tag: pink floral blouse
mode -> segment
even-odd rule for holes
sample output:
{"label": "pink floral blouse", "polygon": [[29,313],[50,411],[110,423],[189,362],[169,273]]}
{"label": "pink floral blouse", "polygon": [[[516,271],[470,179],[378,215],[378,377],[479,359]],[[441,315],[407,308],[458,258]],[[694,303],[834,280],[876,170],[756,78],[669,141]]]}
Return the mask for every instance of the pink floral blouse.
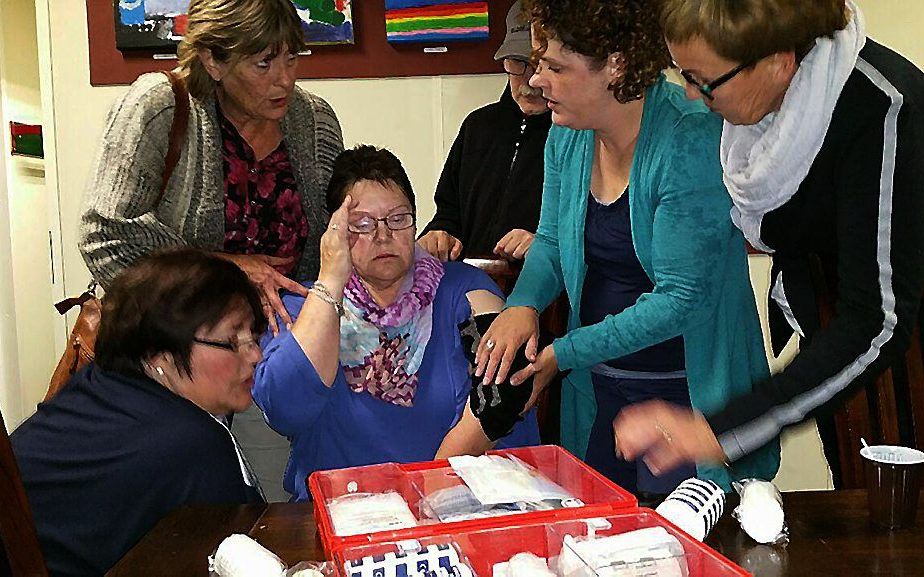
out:
{"label": "pink floral blouse", "polygon": [[291,265],[278,269],[282,274],[291,275],[298,265],[308,234],[308,222],[304,213],[294,174],[284,142],[262,160],[256,160],[253,150],[233,125],[219,110],[223,147],[225,218],[224,252],[236,254],[260,254],[282,257],[295,257]]}

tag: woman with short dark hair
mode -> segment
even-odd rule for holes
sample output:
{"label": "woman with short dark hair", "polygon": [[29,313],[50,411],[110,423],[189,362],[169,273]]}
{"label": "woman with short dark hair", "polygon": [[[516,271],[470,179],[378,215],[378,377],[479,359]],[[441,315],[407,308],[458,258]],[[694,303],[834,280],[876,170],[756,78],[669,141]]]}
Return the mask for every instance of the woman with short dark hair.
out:
{"label": "woman with short dark hair", "polygon": [[53,575],[102,575],[164,516],[179,505],[261,502],[260,490],[225,422],[226,416],[250,407],[254,367],[262,355],[255,339],[267,328],[258,293],[241,270],[227,261],[190,248],[144,256],[115,279],[103,300],[103,316],[96,346],[96,361],[77,373],[68,384],[10,436],[48,567]]}
{"label": "woman with short dark hair", "polygon": [[[701,99],[725,120],[721,144],[722,169],[733,203],[732,218],[753,246],[773,256],[770,316],[774,348],[781,349],[795,331],[803,338],[798,355],[785,370],[757,383],[751,393],[718,406],[707,420],[694,419],[688,411],[667,405],[641,405],[626,410],[615,425],[619,444],[628,455],[642,455],[666,469],[684,461],[739,461],[788,426],[816,416],[836,486],[840,486],[837,441],[831,413],[854,390],[867,384],[906,351],[917,316],[924,280],[924,112],[924,73],[905,58],[867,37],[861,11],[852,1],[834,0],[666,0],[662,17],[668,45],[685,81],[688,98]],[[816,262],[836,291],[835,314],[826,328],[819,328],[811,263]],[[656,425],[669,432],[670,440],[659,432]]]}
{"label": "woman with short dark hair", "polygon": [[308,285],[308,298],[288,294],[283,301],[297,320],[291,329],[264,344],[265,358],[256,371],[254,397],[271,427],[291,440],[291,453],[283,486],[297,500],[308,499],[306,480],[313,471],[387,462],[410,462],[463,453],[479,453],[499,442],[503,446],[535,444],[540,440],[534,411],[520,417],[529,393],[528,387],[498,389],[498,401],[508,401],[484,410],[470,396],[473,390],[468,352],[473,348],[462,332],[475,335],[473,316],[499,311],[503,304],[502,293],[484,272],[461,262],[442,263],[415,245],[416,208],[410,183],[400,162],[390,151],[361,145],[338,156],[326,197],[334,211],[321,243],[321,268],[317,281]]}
{"label": "woman with short dark hair", "polygon": [[[733,477],[773,478],[779,465],[779,446],[776,438],[733,472],[721,467],[688,465],[666,476],[642,461],[621,459],[614,451],[612,421],[622,407],[645,399],[664,399],[706,414],[732,397],[750,392],[750,382],[769,373],[756,308],[749,280],[744,240],[728,218],[729,201],[717,159],[721,122],[698,103],[687,102],[680,87],[668,81],[662,72],[671,60],[649,0],[531,0],[526,3],[533,23],[533,40],[538,67],[530,82],[549,102],[553,124],[546,146],[544,191],[539,228],[507,306],[481,341],[477,374],[490,381],[507,376],[512,358],[525,345],[533,365],[511,377],[515,382],[534,374],[534,389],[540,389],[561,370],[571,370],[562,383],[561,443],[608,477],[647,501],[656,501],[690,476],[708,477],[728,489]],[[571,307],[567,333],[540,351],[536,345],[538,314],[565,290]]]}

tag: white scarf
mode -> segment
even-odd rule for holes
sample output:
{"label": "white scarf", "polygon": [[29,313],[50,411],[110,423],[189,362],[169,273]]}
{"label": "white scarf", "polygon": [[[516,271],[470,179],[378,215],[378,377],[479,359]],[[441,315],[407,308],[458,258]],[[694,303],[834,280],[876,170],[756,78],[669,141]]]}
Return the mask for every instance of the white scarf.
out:
{"label": "white scarf", "polygon": [[725,183],[734,204],[731,211],[732,220],[754,247],[767,252],[774,252],[759,239],[763,215],[785,204],[795,193],[807,175],[823,143],[838,99],[857,62],[859,53],[866,41],[864,18],[852,1],[847,4],[852,15],[847,27],[835,34],[833,39],[823,37],[817,39],[815,45],[802,61],[785,95],[780,110],[769,114],[755,125],[736,126],[725,121],[721,141],[721,159]]}

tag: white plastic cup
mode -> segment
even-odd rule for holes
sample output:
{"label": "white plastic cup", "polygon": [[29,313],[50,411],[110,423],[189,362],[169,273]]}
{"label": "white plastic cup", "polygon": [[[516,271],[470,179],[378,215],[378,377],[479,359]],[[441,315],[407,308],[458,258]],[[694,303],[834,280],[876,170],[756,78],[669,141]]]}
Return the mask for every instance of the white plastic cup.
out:
{"label": "white plastic cup", "polygon": [[684,481],[657,507],[656,511],[695,539],[703,541],[724,513],[725,495],[721,488],[713,481],[692,478]]}

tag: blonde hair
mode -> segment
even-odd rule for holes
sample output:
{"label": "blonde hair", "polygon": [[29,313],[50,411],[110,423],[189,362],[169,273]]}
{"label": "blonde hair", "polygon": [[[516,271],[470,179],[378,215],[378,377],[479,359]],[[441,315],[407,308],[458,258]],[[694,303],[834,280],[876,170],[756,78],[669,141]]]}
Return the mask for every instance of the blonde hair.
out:
{"label": "blonde hair", "polygon": [[217,84],[208,73],[199,57],[199,50],[209,49],[216,60],[233,65],[244,58],[261,52],[269,47],[278,49],[285,45],[291,53],[303,50],[304,40],[300,19],[291,0],[192,0],[189,5],[187,31],[177,50],[181,76],[185,78],[189,93],[194,97],[201,99],[214,94]]}
{"label": "blonde hair", "polygon": [[661,23],[668,41],[682,43],[699,36],[719,55],[728,60],[741,63],[752,62],[776,53],[793,51],[801,59],[811,48],[818,37],[829,37],[848,26],[849,12],[845,0],[661,0]]}

